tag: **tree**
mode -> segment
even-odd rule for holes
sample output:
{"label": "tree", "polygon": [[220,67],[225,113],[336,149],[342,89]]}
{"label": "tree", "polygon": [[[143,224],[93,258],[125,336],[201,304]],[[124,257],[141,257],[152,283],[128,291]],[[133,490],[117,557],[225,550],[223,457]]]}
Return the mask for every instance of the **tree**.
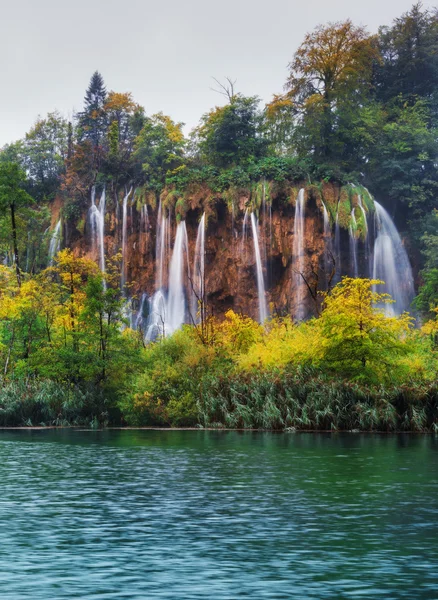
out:
{"label": "tree", "polygon": [[416,297],[413,302],[413,307],[420,312],[423,317],[431,319],[435,317],[436,310],[438,309],[438,268],[431,268],[433,269],[423,271],[423,282]]}
{"label": "tree", "polygon": [[59,186],[61,176],[65,169],[65,162],[68,151],[68,123],[58,112],[48,113],[45,119],[39,118],[31,129],[26,135],[21,147],[21,163],[28,174],[31,194],[38,200],[45,198],[52,199]]}
{"label": "tree", "polygon": [[84,102],[84,110],[77,115],[80,132],[80,138],[91,142],[93,148],[98,148],[105,137],[106,133],[107,122],[106,113],[104,109],[107,96],[103,78],[99,72],[95,71],[91,78],[90,83],[85,95]]}
{"label": "tree", "polygon": [[437,100],[438,72],[438,13],[422,9],[422,2],[417,2],[409,11],[394,21],[391,27],[380,27],[378,41],[381,59],[375,66],[375,86],[377,97],[385,102],[401,94],[404,99],[415,102],[418,97]]}
{"label": "tree", "polygon": [[276,97],[270,107],[271,118],[277,111],[283,119],[285,111],[294,115],[297,123],[302,125],[302,130],[297,133],[301,135],[307,131],[304,152],[312,151],[317,160],[326,159],[334,154],[333,149],[337,127],[337,116],[345,105],[357,107],[370,87],[373,62],[378,57],[374,38],[369,36],[363,27],[356,27],[348,20],[318,27],[312,32],[307,34],[289,66],[289,76],[285,85],[286,93],[283,97]]}
{"label": "tree", "polygon": [[184,163],[184,151],[187,144],[182,130],[183,124],[174,122],[171,118],[161,113],[149,117],[145,117],[143,127],[135,140],[134,149],[135,147],[134,157],[141,165],[142,171],[141,175],[145,180],[148,187],[154,190],[161,190],[165,182],[166,173],[181,167]]}
{"label": "tree", "polygon": [[22,208],[30,205],[34,201],[31,197],[24,189],[26,177],[24,172],[17,163],[5,162],[7,163],[0,163],[0,213],[9,214],[10,219],[12,243],[17,281],[19,286],[21,285],[21,278],[20,259],[18,247],[17,224],[17,212]]}
{"label": "tree", "polygon": [[233,92],[229,95],[230,103],[222,107],[217,107],[202,117],[200,126],[195,131],[201,156],[207,161],[218,167],[227,167],[248,164],[266,154],[267,142],[263,135],[263,115],[258,109],[259,99],[255,97],[247,97]]}
{"label": "tree", "polygon": [[321,362],[328,367],[342,372],[346,375],[359,378],[381,381],[395,375],[394,369],[397,359],[409,350],[407,338],[413,319],[407,314],[398,317],[387,317],[381,307],[393,301],[389,295],[374,291],[375,287],[383,283],[379,280],[344,278],[335,286],[330,294],[326,294],[324,300],[324,309],[316,324],[317,329],[322,337],[321,347]]}
{"label": "tree", "polygon": [[117,181],[118,175],[126,180],[133,168],[132,160],[132,155],[134,148],[134,142],[144,123],[144,109],[134,102],[130,93],[122,93],[110,92],[104,106],[108,125],[106,145],[108,152],[105,162],[104,169],[109,176]]}
{"label": "tree", "polygon": [[[364,168],[367,184],[374,193],[386,198],[397,217],[400,224],[405,223],[409,232],[412,246],[422,252],[425,250],[426,239],[425,230],[436,202],[436,192],[438,185],[438,173],[436,167],[436,161],[438,154],[438,146],[436,130],[429,128],[429,113],[425,100],[419,99],[414,103],[409,103],[400,97],[386,106],[374,102],[362,110],[363,121],[359,126],[350,128],[354,136],[356,132],[361,139],[360,145],[363,149],[363,153],[367,159]],[[430,234],[435,230],[431,220],[430,225]],[[421,262],[421,254],[417,258]]]}

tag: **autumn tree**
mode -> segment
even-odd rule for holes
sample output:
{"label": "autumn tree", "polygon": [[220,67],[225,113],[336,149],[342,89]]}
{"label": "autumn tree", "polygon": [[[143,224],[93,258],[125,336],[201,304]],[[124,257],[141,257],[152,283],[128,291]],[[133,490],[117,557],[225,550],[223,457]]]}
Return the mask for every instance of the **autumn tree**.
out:
{"label": "autumn tree", "polygon": [[347,104],[357,106],[370,87],[373,63],[378,56],[374,38],[369,36],[364,28],[354,26],[351,20],[317,27],[313,32],[307,34],[289,66],[289,75],[285,86],[286,92],[283,96],[276,96],[268,109],[271,121],[276,113],[284,121],[285,115],[294,116],[294,121],[298,135],[302,136],[301,143],[305,152],[311,151],[317,160],[326,160],[334,154],[333,147],[336,142],[337,117]]}
{"label": "autumn tree", "polygon": [[399,317],[389,317],[385,314],[384,306],[393,301],[388,294],[377,292],[376,287],[384,283],[378,280],[345,278],[324,298],[324,309],[316,324],[317,334],[321,335],[320,347],[322,364],[345,374],[361,378],[382,380],[391,376],[391,369],[395,364],[396,360],[408,350],[406,338],[413,321],[409,315],[405,314]]}
{"label": "autumn tree", "polygon": [[131,160],[134,147],[134,142],[142,127],[144,122],[144,109],[134,101],[130,93],[122,93],[110,92],[104,105],[108,126],[106,148],[107,153],[103,171],[114,180],[121,178],[126,180],[132,173],[133,165]]}

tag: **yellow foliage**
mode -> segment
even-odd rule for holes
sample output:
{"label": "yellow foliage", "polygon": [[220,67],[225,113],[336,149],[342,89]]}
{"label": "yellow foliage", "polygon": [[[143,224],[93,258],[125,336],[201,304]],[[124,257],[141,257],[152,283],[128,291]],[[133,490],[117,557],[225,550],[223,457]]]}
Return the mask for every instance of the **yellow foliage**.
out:
{"label": "yellow foliage", "polygon": [[237,359],[238,367],[246,372],[257,368],[264,369],[284,369],[289,363],[301,364],[317,359],[318,349],[317,331],[312,320],[296,326],[289,317],[272,319],[263,338],[249,347],[248,351],[239,355]]}
{"label": "yellow foliage", "polygon": [[224,350],[228,355],[234,355],[246,352],[253,344],[262,340],[263,332],[263,327],[251,318],[236,314],[234,311],[230,310],[225,314],[225,318],[222,323],[218,324],[215,330],[215,343]]}
{"label": "yellow foliage", "polygon": [[438,334],[438,307],[433,309],[433,312],[437,313],[435,319],[432,319],[428,321],[424,324],[421,331],[427,335],[433,336],[437,336]]}

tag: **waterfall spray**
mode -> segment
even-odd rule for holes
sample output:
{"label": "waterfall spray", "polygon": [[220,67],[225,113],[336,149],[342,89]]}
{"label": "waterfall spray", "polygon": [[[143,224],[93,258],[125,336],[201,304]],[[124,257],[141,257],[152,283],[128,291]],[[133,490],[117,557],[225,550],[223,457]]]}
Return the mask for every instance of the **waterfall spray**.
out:
{"label": "waterfall spray", "polygon": [[266,301],[265,287],[264,280],[261,257],[258,234],[258,222],[253,211],[251,214],[251,221],[255,255],[256,261],[256,270],[258,294],[259,312],[259,321],[262,325],[266,320],[268,316],[268,311]]}
{"label": "waterfall spray", "polygon": [[128,200],[130,195],[132,191],[132,186],[129,191],[123,199],[122,212],[122,261],[121,284],[121,288],[123,291],[126,283],[127,269],[127,210]]}
{"label": "waterfall spray", "polygon": [[169,285],[167,307],[167,323],[169,333],[172,333],[181,327],[185,320],[185,312],[186,310],[184,292],[184,265],[186,260],[188,265],[188,243],[186,225],[182,220],[177,227],[175,242],[169,269]]}
{"label": "waterfall spray", "polygon": [[325,248],[324,255],[324,269],[326,280],[327,286],[329,281],[330,275],[331,261],[333,253],[333,249],[332,238],[329,215],[325,203],[321,200],[323,209],[323,232]]}
{"label": "waterfall spray", "polygon": [[205,308],[204,304],[205,296],[205,215],[205,211],[199,223],[196,241],[193,266],[192,295],[192,304],[191,308],[192,312],[192,317],[195,322],[199,322],[198,312],[201,311],[200,315],[201,319],[206,315],[204,314]]}
{"label": "waterfall spray", "polygon": [[356,238],[357,223],[355,215],[354,208],[353,207],[351,214],[351,222],[349,226],[349,234],[350,252],[350,256],[352,264],[352,269],[353,277],[358,278],[358,271],[357,248],[357,236]]}
{"label": "waterfall spray", "polygon": [[61,219],[59,219],[53,231],[50,241],[48,257],[49,261],[49,265],[53,265],[54,258],[59,251],[61,246]]}
{"label": "waterfall spray", "polygon": [[336,281],[339,282],[341,278],[342,269],[341,264],[341,259],[340,236],[339,213],[339,203],[338,201],[335,223],[335,230],[334,249],[336,265]]}
{"label": "waterfall spray", "polygon": [[412,270],[406,251],[403,245],[399,234],[389,214],[376,200],[375,203],[376,212],[375,214],[377,235],[375,241],[374,247],[373,278],[383,280],[385,284],[383,289],[379,286],[378,290],[388,293],[395,300],[394,304],[385,305],[385,311],[389,314],[400,314],[408,309],[414,296],[414,284]]}
{"label": "waterfall spray", "polygon": [[293,258],[294,272],[295,294],[295,302],[296,306],[295,315],[295,320],[301,320],[305,317],[305,312],[303,303],[305,290],[304,286],[304,282],[301,275],[304,271],[305,262],[304,258],[304,243],[305,221],[305,192],[302,187],[299,192],[296,204],[294,223],[293,240]]}

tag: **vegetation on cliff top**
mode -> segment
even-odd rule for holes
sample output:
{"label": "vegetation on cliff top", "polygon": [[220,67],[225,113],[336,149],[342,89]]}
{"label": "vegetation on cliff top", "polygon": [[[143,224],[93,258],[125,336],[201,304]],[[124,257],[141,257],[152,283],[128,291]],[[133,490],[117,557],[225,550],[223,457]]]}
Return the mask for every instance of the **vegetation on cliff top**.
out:
{"label": "vegetation on cliff top", "polygon": [[[70,123],[56,111],[38,119],[24,139],[9,145],[0,152],[0,161],[20,163],[27,176],[24,188],[35,201],[27,205],[33,212],[18,219],[16,230],[19,254],[27,250],[27,267],[37,272],[43,265],[39,252],[44,234],[50,223],[47,205],[56,198],[70,227],[80,229],[84,211],[88,206],[91,186],[106,184],[111,199],[127,186],[141,189],[137,197],[154,206],[160,193],[166,205],[181,218],[189,208],[191,199],[196,196],[207,206],[222,197],[230,206],[241,192],[257,204],[257,190],[262,181],[272,189],[268,201],[290,198],[294,183],[333,181],[346,185],[350,182],[365,185],[393,214],[402,233],[409,235],[411,246],[422,250],[415,258],[422,268],[429,268],[424,259],[434,244],[438,146],[437,137],[438,21],[436,11],[428,11],[416,3],[410,11],[374,35],[348,21],[321,26],[307,35],[295,53],[288,68],[284,93],[277,95],[263,108],[256,97],[247,97],[238,92],[234,81],[217,82],[226,101],[201,117],[200,125],[186,138],[181,124],[162,114],[148,115],[130,94],[107,90],[102,75],[94,72],[85,95],[83,108]],[[11,226],[3,209],[0,214],[0,253],[12,255]],[[351,206],[341,221],[341,226],[349,227]],[[339,196],[327,203],[332,218]]]}

